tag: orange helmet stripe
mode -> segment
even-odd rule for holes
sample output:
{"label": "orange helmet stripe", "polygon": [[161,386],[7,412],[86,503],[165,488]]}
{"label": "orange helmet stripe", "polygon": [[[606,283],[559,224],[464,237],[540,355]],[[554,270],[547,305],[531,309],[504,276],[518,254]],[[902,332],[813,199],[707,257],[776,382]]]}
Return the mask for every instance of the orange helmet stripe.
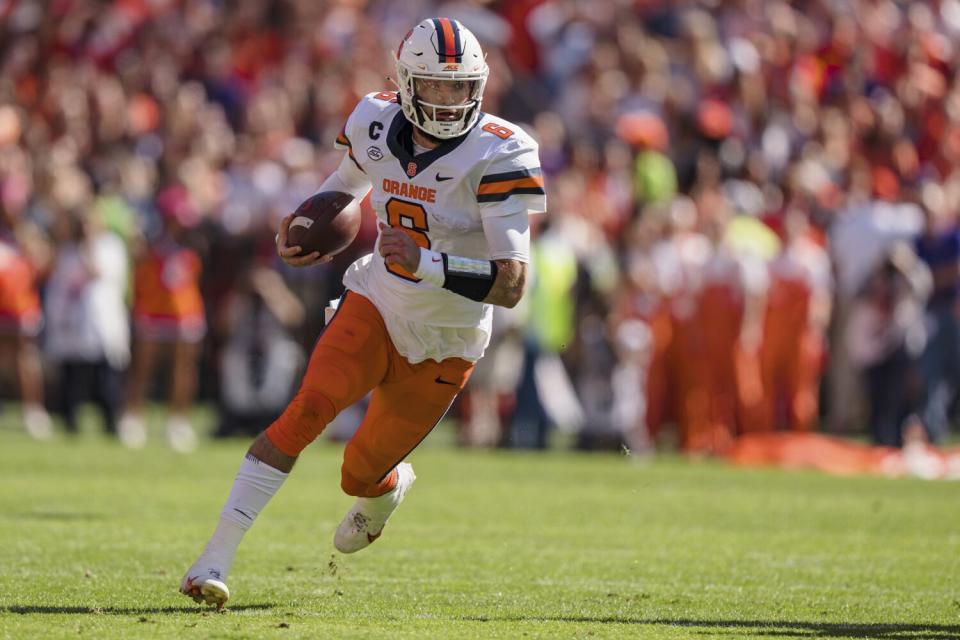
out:
{"label": "orange helmet stripe", "polygon": [[440,18],[432,20],[437,32],[438,46],[440,57],[439,61],[444,62],[457,63],[462,62],[462,55],[459,30],[455,22],[447,18]]}

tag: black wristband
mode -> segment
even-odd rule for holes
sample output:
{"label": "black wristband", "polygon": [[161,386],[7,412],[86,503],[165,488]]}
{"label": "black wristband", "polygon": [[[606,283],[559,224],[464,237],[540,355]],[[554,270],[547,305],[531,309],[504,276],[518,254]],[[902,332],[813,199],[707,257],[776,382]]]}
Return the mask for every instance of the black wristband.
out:
{"label": "black wristband", "polygon": [[481,302],[486,299],[496,279],[498,268],[495,261],[456,257],[451,258],[447,253],[442,254],[445,278],[443,288],[474,301]]}

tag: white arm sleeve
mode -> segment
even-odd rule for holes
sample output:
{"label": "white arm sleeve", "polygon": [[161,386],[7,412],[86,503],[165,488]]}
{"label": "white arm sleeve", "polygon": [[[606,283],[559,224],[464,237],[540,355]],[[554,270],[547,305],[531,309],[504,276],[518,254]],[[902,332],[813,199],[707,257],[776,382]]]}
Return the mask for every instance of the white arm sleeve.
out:
{"label": "white arm sleeve", "polygon": [[352,194],[357,201],[362,200],[372,188],[371,182],[365,173],[361,171],[347,153],[345,153],[339,166],[321,185],[317,192],[332,191]]}
{"label": "white arm sleeve", "polygon": [[482,223],[490,254],[491,260],[511,259],[526,263],[530,262],[530,234],[527,209],[512,214],[483,218]]}

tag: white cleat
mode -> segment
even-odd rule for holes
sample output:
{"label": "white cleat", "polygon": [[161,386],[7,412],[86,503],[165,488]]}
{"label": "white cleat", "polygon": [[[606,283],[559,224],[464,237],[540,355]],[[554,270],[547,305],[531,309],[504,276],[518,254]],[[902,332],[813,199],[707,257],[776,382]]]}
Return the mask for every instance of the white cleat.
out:
{"label": "white cleat", "polygon": [[126,414],[120,419],[117,429],[119,441],[127,448],[136,450],[144,448],[147,442],[147,428],[145,422],[140,416],[132,414]]}
{"label": "white cleat", "polygon": [[41,441],[48,440],[53,437],[54,431],[52,421],[47,411],[42,407],[34,405],[29,405],[24,407],[23,412],[23,417],[25,429],[29,436],[36,440]]}
{"label": "white cleat", "polygon": [[172,417],[167,421],[166,433],[167,441],[169,445],[176,453],[187,454],[194,452],[197,447],[197,436],[191,424],[185,419],[181,417]]}
{"label": "white cleat", "polygon": [[182,581],[179,591],[193,599],[197,603],[215,606],[218,610],[222,610],[229,598],[229,590],[225,582],[225,576],[221,577],[221,572],[213,568],[202,568],[202,559],[187,572]]}
{"label": "white cleat", "polygon": [[386,494],[375,498],[358,498],[337,528],[334,539],[334,545],[341,553],[353,553],[366,547],[379,538],[388,519],[402,501],[416,479],[412,466],[408,463],[397,464],[398,479],[396,487]]}

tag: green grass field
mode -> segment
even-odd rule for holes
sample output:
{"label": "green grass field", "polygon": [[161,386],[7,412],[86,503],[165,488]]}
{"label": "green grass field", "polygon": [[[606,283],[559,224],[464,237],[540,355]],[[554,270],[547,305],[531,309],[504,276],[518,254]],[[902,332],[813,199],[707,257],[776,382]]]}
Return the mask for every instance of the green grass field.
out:
{"label": "green grass field", "polygon": [[350,557],[334,553],[331,534],[352,500],[339,491],[340,445],[318,444],[304,453],[293,475],[246,538],[229,581],[233,596],[224,614],[204,610],[176,592],[180,577],[207,539],[246,446],[241,442],[207,443],[196,456],[177,457],[156,440],[143,452],[129,452],[93,433],[43,444],[31,442],[7,419],[0,430],[0,638],[623,638],[960,638],[960,485],[912,480],[842,479],[807,473],[738,470],[716,463],[665,458],[641,465],[624,456],[457,451],[438,442],[449,438],[438,432],[411,457],[420,480],[375,546]]}

